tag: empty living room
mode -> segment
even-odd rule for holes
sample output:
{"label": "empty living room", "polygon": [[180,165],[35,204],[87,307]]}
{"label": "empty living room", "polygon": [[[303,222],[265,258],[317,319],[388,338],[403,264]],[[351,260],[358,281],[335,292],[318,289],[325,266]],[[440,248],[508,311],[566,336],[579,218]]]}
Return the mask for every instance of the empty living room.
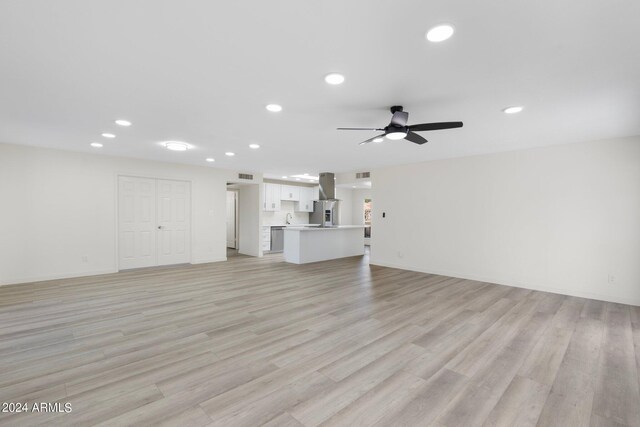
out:
{"label": "empty living room", "polygon": [[356,0],[219,2],[200,0],[1,0],[0,13],[0,426],[130,426],[313,427],[326,426],[529,427],[640,427],[640,1],[539,2],[496,0],[483,2]]}

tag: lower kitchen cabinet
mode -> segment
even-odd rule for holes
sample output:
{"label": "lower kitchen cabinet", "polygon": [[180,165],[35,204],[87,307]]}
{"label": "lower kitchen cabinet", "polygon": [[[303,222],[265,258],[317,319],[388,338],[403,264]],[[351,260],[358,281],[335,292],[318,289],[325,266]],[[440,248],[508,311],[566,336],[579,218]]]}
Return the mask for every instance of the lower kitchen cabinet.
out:
{"label": "lower kitchen cabinet", "polygon": [[262,250],[265,251],[269,251],[271,246],[271,227],[269,226],[263,226],[262,229]]}

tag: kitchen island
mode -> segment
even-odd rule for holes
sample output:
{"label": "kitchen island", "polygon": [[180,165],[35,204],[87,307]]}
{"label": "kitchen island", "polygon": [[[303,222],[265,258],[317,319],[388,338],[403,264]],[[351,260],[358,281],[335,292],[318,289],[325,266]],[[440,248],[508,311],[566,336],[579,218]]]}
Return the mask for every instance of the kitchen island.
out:
{"label": "kitchen island", "polygon": [[364,255],[364,225],[344,225],[344,226],[322,227],[287,227],[284,231],[284,258],[286,262],[300,264],[322,261],[339,258]]}

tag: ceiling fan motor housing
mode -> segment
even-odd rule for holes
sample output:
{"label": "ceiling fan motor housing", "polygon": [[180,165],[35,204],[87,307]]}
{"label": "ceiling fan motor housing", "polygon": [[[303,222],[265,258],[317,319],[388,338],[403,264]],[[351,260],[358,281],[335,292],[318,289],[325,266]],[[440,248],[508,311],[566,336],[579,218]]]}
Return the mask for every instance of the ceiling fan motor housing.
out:
{"label": "ceiling fan motor housing", "polygon": [[408,127],[404,126],[398,126],[391,124],[390,125],[384,128],[385,133],[408,133]]}

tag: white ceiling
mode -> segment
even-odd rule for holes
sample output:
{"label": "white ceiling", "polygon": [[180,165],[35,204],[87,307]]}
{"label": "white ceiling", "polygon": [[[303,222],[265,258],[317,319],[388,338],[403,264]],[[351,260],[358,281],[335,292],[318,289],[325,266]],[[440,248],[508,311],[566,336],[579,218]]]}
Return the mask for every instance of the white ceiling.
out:
{"label": "white ceiling", "polygon": [[[450,1],[333,0],[311,1],[101,0],[3,0],[0,4],[0,142],[33,145],[268,173],[273,175],[364,170],[387,165],[563,143],[640,134],[640,1],[534,1],[526,0]],[[389,105],[404,104],[410,123],[462,120],[463,129],[423,133],[431,142],[421,147],[404,141],[358,146],[358,142],[374,135],[369,132],[337,132],[336,126],[382,127],[390,121]],[[444,21],[456,25],[454,37],[438,45],[424,39],[425,30]],[[157,144],[164,140],[184,140],[196,147],[185,153],[168,152]],[[345,74],[346,82],[340,86],[327,86],[322,77],[333,70]],[[524,112],[509,117],[500,111],[503,107],[524,104]],[[281,103],[285,110],[275,115],[264,110],[267,103]],[[112,123],[117,117],[133,121],[131,128],[120,128]],[[108,131],[118,134],[116,140],[106,140],[99,135]],[[88,147],[93,140],[105,143],[101,150]],[[262,144],[259,150],[248,149],[249,142]],[[238,154],[231,159],[223,155],[230,149]],[[205,157],[216,157],[216,163],[205,163]]]}

